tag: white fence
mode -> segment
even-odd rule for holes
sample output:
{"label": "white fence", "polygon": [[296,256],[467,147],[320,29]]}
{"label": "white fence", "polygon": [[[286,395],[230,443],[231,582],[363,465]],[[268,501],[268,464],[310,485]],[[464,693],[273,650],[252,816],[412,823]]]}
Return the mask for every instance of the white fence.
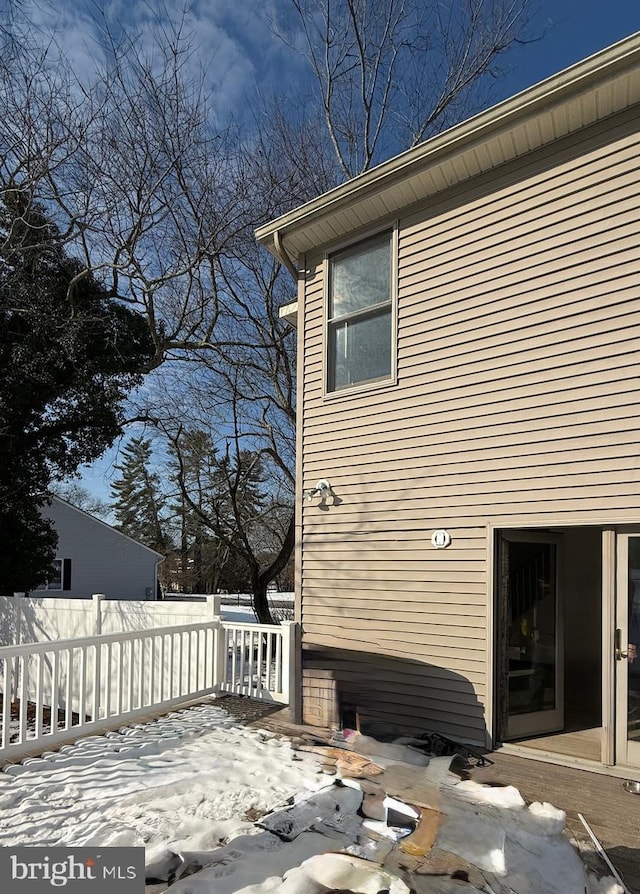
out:
{"label": "white fence", "polygon": [[[290,699],[297,627],[291,622],[277,626],[226,623],[217,619],[201,623],[0,647],[0,689],[2,693],[2,729],[0,735],[0,760],[14,760],[31,752],[45,750],[77,736],[100,731],[217,692],[235,693],[287,703]],[[12,719],[11,701],[19,711]]]}
{"label": "white fence", "polygon": [[0,597],[0,645],[7,645],[75,638],[169,626],[176,626],[211,621],[220,616],[220,596],[213,596],[191,601],[167,601],[109,600],[100,594],[95,594],[91,599],[29,596]]}

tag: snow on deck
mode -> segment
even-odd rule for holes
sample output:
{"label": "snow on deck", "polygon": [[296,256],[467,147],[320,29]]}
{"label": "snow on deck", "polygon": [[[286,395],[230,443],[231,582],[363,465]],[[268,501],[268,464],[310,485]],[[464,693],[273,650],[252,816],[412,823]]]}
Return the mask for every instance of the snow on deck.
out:
{"label": "snow on deck", "polygon": [[[462,781],[448,769],[452,758],[418,755],[407,746],[358,737],[357,750],[379,765],[380,775],[373,780],[345,779],[343,783],[320,771],[318,750],[295,750],[290,741],[265,730],[241,726],[212,699],[198,705],[103,735],[85,737],[74,744],[4,768],[0,776],[0,846],[145,846],[149,890],[186,894],[294,894],[332,890],[362,894],[385,891],[395,894],[444,894],[460,887],[452,876],[432,871],[437,865],[464,866],[474,874],[464,890],[502,894],[613,894],[619,890],[613,882],[591,879],[563,833],[564,814],[547,804],[527,805],[516,789]],[[402,803],[385,806],[385,782],[397,771],[416,774],[412,793],[423,793],[413,850],[420,853],[421,825],[428,817],[436,826],[440,864],[424,849],[427,871],[406,876],[412,850],[401,852],[403,839],[413,830],[398,828],[391,816]]]}

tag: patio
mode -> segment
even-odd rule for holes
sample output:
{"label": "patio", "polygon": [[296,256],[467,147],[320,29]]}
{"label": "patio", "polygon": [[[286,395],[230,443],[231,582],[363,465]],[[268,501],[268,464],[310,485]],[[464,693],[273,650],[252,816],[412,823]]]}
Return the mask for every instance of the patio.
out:
{"label": "patio", "polygon": [[[361,737],[346,736],[341,748],[331,748],[331,730],[293,724],[287,710],[276,704],[238,696],[224,696],[207,704],[197,704],[189,711],[152,719],[102,737],[89,737],[74,745],[6,770],[10,777],[23,778],[30,788],[29,810],[39,803],[38,841],[29,839],[29,843],[66,843],[60,824],[63,820],[77,837],[73,829],[94,827],[91,842],[108,840],[114,822],[121,824],[128,837],[142,835],[146,844],[151,825],[169,852],[193,851],[192,841],[174,842],[177,810],[185,813],[181,821],[186,828],[190,824],[195,773],[207,799],[226,804],[229,796],[217,791],[219,751],[226,748],[224,760],[234,760],[242,753],[242,762],[231,775],[225,770],[224,777],[243,779],[249,804],[254,804],[253,777],[244,765],[248,743],[240,743],[243,726],[258,748],[279,751],[278,740],[287,754],[291,751],[283,736],[300,752],[273,771],[278,778],[299,772],[310,758],[330,774],[325,785],[336,771],[330,763],[338,755],[338,770],[362,780],[367,806],[363,816],[376,818],[384,794],[419,809],[423,816],[410,849],[396,847],[379,861],[418,893],[439,891],[437,878],[461,878],[461,872],[480,890],[487,890],[473,859],[463,851],[467,843],[486,849],[486,837],[500,815],[518,817],[497,807],[512,789],[499,790],[501,786],[516,787],[527,802],[549,802],[567,813],[567,831],[582,852],[583,860],[597,876],[611,875],[577,815],[583,814],[631,894],[640,894],[640,799],[624,791],[623,779],[544,763],[501,750],[487,755],[490,762],[486,767],[471,748],[456,767],[465,764],[470,786],[482,782],[490,804],[495,799],[497,810],[486,805],[474,819],[475,808],[464,808],[459,817],[464,821],[462,852],[446,840],[451,828],[440,828],[441,819],[450,815],[451,803],[439,801],[439,787],[424,769],[392,751],[398,747]],[[226,830],[216,828],[221,818],[219,806],[206,815],[216,819],[197,824],[198,834],[210,832],[215,840],[205,846],[207,860],[215,864],[227,853],[210,848]],[[21,834],[9,801],[20,792],[7,777],[4,789],[6,814],[5,833],[10,837]],[[86,762],[90,755],[109,765],[109,782],[105,788],[104,769],[97,773]],[[49,779],[64,789],[51,802],[39,793],[45,789]],[[449,741],[433,735],[433,754],[452,753]],[[564,888],[552,869],[553,891],[583,891],[573,883]],[[221,728],[210,742],[197,736],[210,725]],[[191,745],[184,737],[192,718],[199,730]],[[167,890],[167,882],[158,885],[154,879],[147,887],[147,893]],[[72,783],[83,794],[79,801],[71,791],[68,800],[65,786]],[[375,754],[386,755],[382,770],[371,757],[372,742]],[[113,796],[113,772],[118,778],[116,804],[106,805]],[[262,782],[266,777],[263,752],[257,757]],[[155,744],[146,745],[147,721],[159,731],[148,730]],[[188,756],[194,748],[199,753],[193,768],[188,763]],[[494,890],[505,890],[490,873],[488,877]],[[140,768],[134,769],[129,758],[135,758],[140,749]],[[153,801],[158,781],[166,792]],[[214,775],[207,781],[204,764],[208,762]],[[359,809],[353,816],[353,823],[363,823]],[[161,835],[165,813],[170,826]],[[535,873],[540,865],[535,856],[531,871]],[[299,854],[288,854],[291,867]],[[153,800],[146,814],[142,809],[149,799]],[[57,814],[48,823],[44,821],[51,811]],[[34,826],[25,814],[26,830]],[[558,835],[564,822],[560,815],[560,825],[553,834]],[[565,868],[561,862],[557,868],[561,875]],[[248,854],[247,866],[256,861]],[[554,811],[543,808],[550,818]]]}

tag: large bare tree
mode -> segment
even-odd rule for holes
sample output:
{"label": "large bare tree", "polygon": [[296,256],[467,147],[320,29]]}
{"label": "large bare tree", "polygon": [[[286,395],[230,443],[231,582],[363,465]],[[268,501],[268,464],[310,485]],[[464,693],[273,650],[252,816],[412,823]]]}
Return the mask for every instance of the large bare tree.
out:
{"label": "large bare tree", "polygon": [[[280,34],[308,57],[316,85],[315,102],[302,104],[289,86],[286,94],[277,87],[244,103],[242,120],[234,120],[207,88],[206,69],[197,59],[187,13],[170,21],[160,13],[141,35],[96,18],[93,44],[80,65],[26,19],[18,3],[0,27],[0,183],[20,192],[25,208],[39,202],[56,221],[62,243],[81,262],[69,292],[90,272],[116,299],[137,310],[146,321],[155,348],[146,389],[139,393],[132,416],[150,422],[176,444],[186,427],[201,429],[203,407],[214,444],[258,456],[277,483],[278,524],[274,526],[275,545],[267,559],[256,558],[255,588],[261,593],[291,552],[293,511],[283,522],[284,494],[292,492],[295,412],[294,344],[290,328],[278,316],[278,306],[295,292],[289,277],[256,247],[252,234],[254,227],[418,141],[476,109],[504,51],[519,39],[525,23],[526,0],[464,0],[444,4],[429,0],[290,0],[277,8],[287,13],[274,23]],[[259,617],[267,618],[261,596]]]}
{"label": "large bare tree", "polygon": [[326,128],[344,177],[349,178],[457,122],[486,103],[488,82],[500,74],[500,63],[505,51],[522,41],[527,23],[528,0],[393,0],[286,0],[286,12],[273,21],[278,34],[308,59]]}
{"label": "large bare tree", "polygon": [[208,349],[213,343],[220,308],[219,284],[220,266],[238,233],[247,227],[248,197],[237,168],[241,163],[238,140],[228,127],[218,126],[203,87],[204,75],[194,68],[188,34],[181,25],[160,30],[139,48],[134,34],[117,41],[106,27],[101,30],[94,71],[77,74],[53,43],[45,44],[26,34],[22,40],[6,37],[0,55],[0,180],[21,191],[26,205],[37,200],[54,215],[63,240],[114,296],[144,314],[157,349],[152,366],[158,366],[167,356]]}

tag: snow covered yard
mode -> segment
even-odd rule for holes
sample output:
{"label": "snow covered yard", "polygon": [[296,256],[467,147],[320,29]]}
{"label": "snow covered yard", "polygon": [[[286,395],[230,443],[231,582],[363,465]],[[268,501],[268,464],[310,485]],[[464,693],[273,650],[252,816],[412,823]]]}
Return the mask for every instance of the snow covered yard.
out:
{"label": "snow covered yard", "polygon": [[[526,805],[516,790],[462,781],[449,771],[450,757],[431,758],[404,745],[388,745],[362,736],[331,749],[294,750],[291,742],[266,731],[239,726],[213,699],[200,705],[101,736],[88,737],[62,749],[7,767],[0,775],[0,846],[145,846],[149,893],[169,890],[174,894],[315,894],[334,892],[361,894],[466,894],[612,894],[621,890],[612,882],[589,879],[579,858],[563,834],[564,814],[549,805]],[[338,780],[320,770],[328,754],[349,756],[346,746],[355,748],[374,775]],[[384,798],[394,777],[412,781],[402,801]],[[412,796],[420,800],[420,808],[409,808]]]}

